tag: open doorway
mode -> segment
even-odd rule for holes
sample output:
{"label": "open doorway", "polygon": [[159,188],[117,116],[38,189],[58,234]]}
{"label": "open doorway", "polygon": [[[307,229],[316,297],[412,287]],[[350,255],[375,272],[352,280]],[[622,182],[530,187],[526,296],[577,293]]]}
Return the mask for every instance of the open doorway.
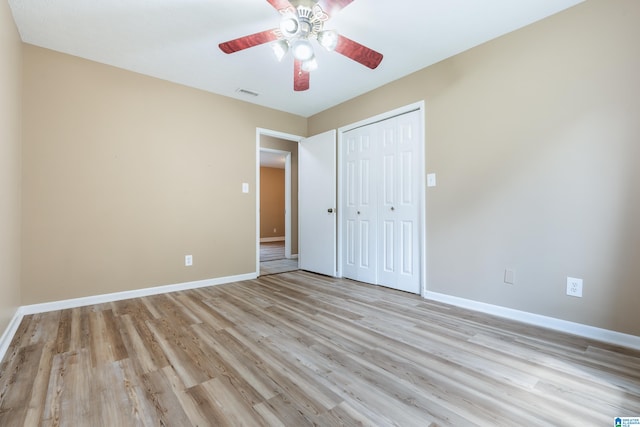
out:
{"label": "open doorway", "polygon": [[274,274],[298,269],[298,208],[297,157],[299,137],[262,129],[258,129],[257,136],[257,199],[257,269],[258,275]]}
{"label": "open doorway", "polygon": [[260,275],[274,274],[298,269],[298,262],[291,252],[292,241],[291,236],[291,163],[292,153],[288,151],[260,148],[260,249],[259,253],[260,263]]}

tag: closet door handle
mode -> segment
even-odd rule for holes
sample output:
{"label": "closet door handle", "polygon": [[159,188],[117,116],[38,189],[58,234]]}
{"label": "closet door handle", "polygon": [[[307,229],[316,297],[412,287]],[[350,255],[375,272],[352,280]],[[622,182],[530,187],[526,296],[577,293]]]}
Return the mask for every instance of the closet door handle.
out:
{"label": "closet door handle", "polygon": [[359,211],[357,211],[357,215],[360,215],[361,212]]}
{"label": "closet door handle", "polygon": [[329,213],[333,213],[335,211],[331,208],[330,208],[326,211]]}
{"label": "closet door handle", "polygon": [[389,209],[392,211],[395,211],[395,208],[393,206]]}

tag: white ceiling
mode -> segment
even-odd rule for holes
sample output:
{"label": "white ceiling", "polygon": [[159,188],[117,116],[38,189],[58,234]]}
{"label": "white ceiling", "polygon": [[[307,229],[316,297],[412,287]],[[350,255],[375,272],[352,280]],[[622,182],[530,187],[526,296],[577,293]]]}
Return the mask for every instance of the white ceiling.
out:
{"label": "white ceiling", "polygon": [[[304,92],[293,92],[293,62],[290,55],[281,63],[277,62],[268,44],[227,55],[218,50],[218,43],[279,26],[279,13],[265,0],[9,0],[18,29],[24,42],[230,97],[307,117],[487,41],[573,6],[583,0],[355,0],[327,22],[324,28],[338,30],[341,34],[382,53],[385,57],[377,69],[371,70],[339,54],[316,49],[319,68],[311,73],[311,89]],[[258,97],[237,93],[241,88],[259,93]]]}
{"label": "white ceiling", "polygon": [[280,152],[275,152],[271,151],[261,150],[260,153],[260,166],[265,167],[283,169],[285,168],[285,163],[286,159],[285,155]]}

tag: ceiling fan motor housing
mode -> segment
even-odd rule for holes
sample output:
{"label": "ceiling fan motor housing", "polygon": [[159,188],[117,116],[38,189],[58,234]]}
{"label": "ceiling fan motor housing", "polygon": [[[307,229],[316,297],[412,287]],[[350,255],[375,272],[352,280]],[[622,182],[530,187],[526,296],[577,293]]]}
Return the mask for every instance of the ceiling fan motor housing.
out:
{"label": "ceiling fan motor housing", "polygon": [[283,15],[280,26],[280,31],[283,38],[290,39],[302,39],[317,38],[319,33],[323,30],[324,22],[328,19],[328,15],[316,4],[311,8],[304,5],[299,5],[296,9],[289,8],[281,12]]}

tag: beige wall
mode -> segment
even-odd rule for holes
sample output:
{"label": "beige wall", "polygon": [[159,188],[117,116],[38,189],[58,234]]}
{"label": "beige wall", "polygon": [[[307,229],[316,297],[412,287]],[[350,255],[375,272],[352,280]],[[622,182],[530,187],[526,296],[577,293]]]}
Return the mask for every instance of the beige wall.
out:
{"label": "beige wall", "polygon": [[[241,194],[241,182],[255,183],[255,128],[261,127],[299,135],[318,134],[423,99],[426,103],[426,171],[438,173],[438,186],[427,191],[428,290],[628,333],[640,335],[640,262],[640,140],[639,29],[640,3],[634,0],[589,0],[579,6],[423,70],[307,120],[30,46],[24,46],[22,305],[251,272],[255,270],[255,193]],[[17,39],[6,5],[1,9],[0,88],[11,95],[0,100],[1,139],[0,226],[11,237],[0,242],[0,326],[6,323],[18,304],[19,223],[20,108]],[[564,296],[566,275],[585,279],[583,299]],[[503,284],[504,268],[516,270],[516,285]],[[185,268],[182,261],[185,254],[194,254],[194,267]]]}
{"label": "beige wall", "polygon": [[0,336],[20,305],[20,249],[21,211],[20,192],[21,170],[21,88],[22,56],[20,39],[7,2],[0,2],[0,237],[0,298]]}
{"label": "beige wall", "polygon": [[[254,185],[256,181],[256,127],[268,128],[295,134],[306,134],[306,119],[177,85],[29,45],[24,45],[24,152],[23,183],[24,220],[22,302],[28,304],[250,273],[256,271],[256,199]],[[192,253],[194,266],[185,268],[183,257]],[[242,194],[243,182],[250,183],[250,194]]]}
{"label": "beige wall", "polygon": [[280,237],[284,237],[285,233],[285,170],[280,168],[260,167],[260,238]]}
{"label": "beige wall", "polygon": [[[632,334],[640,335],[640,170],[640,51],[637,44],[640,39],[640,2],[633,0],[590,0],[574,8],[445,61],[310,118],[308,134],[315,134],[360,120],[423,99],[426,103],[426,171],[437,173],[438,186],[427,190],[427,269],[428,290]],[[566,296],[566,276],[584,278],[584,297],[580,299]],[[503,284],[505,268],[515,269],[516,285]]]}
{"label": "beige wall", "polygon": [[[283,151],[287,151],[291,153],[291,206],[291,254],[298,254],[298,143],[293,141],[286,140],[266,135],[262,135],[260,139],[260,147]],[[306,134],[296,134],[304,137]]]}

